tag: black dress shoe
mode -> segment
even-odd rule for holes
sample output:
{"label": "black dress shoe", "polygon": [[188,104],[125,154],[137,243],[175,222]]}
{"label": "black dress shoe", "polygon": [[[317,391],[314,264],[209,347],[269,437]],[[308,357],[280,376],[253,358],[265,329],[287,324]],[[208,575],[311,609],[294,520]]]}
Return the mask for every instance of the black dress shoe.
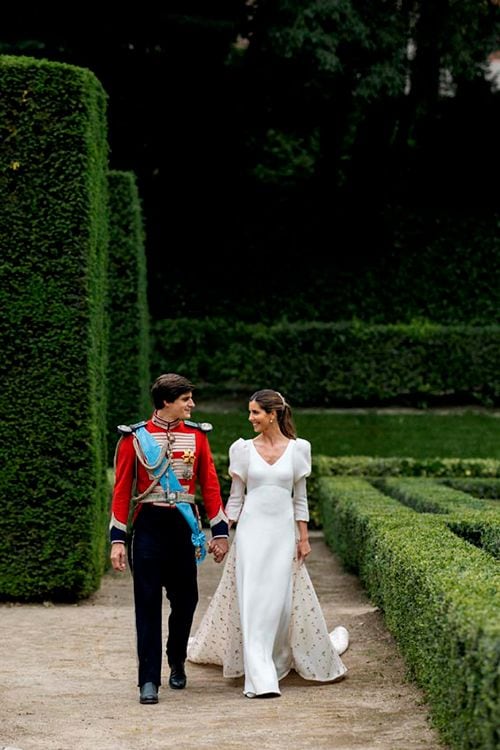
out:
{"label": "black dress shoe", "polygon": [[172,665],[169,680],[169,684],[170,688],[175,689],[182,689],[186,687],[186,676],[184,667],[183,663],[178,665]]}
{"label": "black dress shoe", "polygon": [[156,685],[152,682],[145,682],[140,688],[140,704],[158,704],[158,689]]}

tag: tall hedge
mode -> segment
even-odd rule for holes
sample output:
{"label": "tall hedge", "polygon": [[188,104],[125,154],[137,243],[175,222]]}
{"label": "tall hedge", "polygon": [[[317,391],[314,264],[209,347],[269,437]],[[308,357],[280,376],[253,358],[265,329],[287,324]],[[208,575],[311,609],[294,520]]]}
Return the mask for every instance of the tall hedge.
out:
{"label": "tall hedge", "polygon": [[150,353],[148,304],[147,299],[147,274],[142,211],[135,176],[130,172],[110,171],[109,176],[110,215],[109,270],[110,339],[108,377],[108,462],[112,460],[117,438],[116,424],[134,422],[148,416],[152,408],[149,396],[150,380],[149,357]]}
{"label": "tall hedge", "polygon": [[22,600],[75,599],[86,595],[98,587],[105,560],[105,527],[107,519],[106,451],[106,410],[107,328],[105,305],[107,290],[107,158],[106,93],[90,70],[28,58],[0,57],[0,176],[1,298],[3,314],[0,319],[1,371],[2,376],[0,432],[3,462],[0,478],[0,598]]}

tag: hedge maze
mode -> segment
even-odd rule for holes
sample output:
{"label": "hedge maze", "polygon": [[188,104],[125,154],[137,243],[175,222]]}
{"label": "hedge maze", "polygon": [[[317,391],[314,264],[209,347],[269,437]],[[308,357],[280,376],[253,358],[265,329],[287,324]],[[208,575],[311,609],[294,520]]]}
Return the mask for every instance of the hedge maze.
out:
{"label": "hedge maze", "polygon": [[[317,487],[325,538],[349,568],[358,573],[372,599],[383,611],[386,623],[398,642],[411,675],[425,691],[435,724],[451,747],[490,750],[499,747],[500,715],[499,695],[500,643],[500,502],[491,498],[492,489],[498,490],[498,480],[477,478],[473,484],[477,496],[449,486],[437,478],[400,477],[339,477],[319,477]],[[470,479],[444,480],[470,488]],[[490,497],[477,497],[487,491]]]}

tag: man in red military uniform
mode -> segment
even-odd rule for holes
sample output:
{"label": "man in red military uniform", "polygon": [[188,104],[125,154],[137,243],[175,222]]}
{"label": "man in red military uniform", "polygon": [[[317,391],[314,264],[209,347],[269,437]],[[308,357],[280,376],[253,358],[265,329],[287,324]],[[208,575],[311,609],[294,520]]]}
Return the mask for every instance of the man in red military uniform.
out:
{"label": "man in red military uniform", "polygon": [[[191,382],[180,375],[169,373],[158,377],[150,390],[155,408],[152,419],[137,425],[121,426],[122,437],[117,445],[110,528],[111,560],[113,568],[118,571],[125,571],[127,532],[131,500],[134,493],[136,505],[132,515],[132,536],[129,550],[134,586],[140,699],[140,703],[157,703],[161,676],[162,644],[162,592],[164,587],[170,603],[169,629],[166,650],[170,671],[169,686],[174,689],[183,689],[186,684],[184,665],[189,635],[198,598],[196,560],[205,551],[193,545],[200,541],[197,510],[194,500],[196,483],[199,484],[212,535],[209,548],[217,562],[221,562],[228,550],[228,526],[209,443],[205,432],[211,426],[188,421],[194,405]],[[160,458],[152,460],[146,449],[152,446]],[[182,491],[169,491],[172,484]]]}

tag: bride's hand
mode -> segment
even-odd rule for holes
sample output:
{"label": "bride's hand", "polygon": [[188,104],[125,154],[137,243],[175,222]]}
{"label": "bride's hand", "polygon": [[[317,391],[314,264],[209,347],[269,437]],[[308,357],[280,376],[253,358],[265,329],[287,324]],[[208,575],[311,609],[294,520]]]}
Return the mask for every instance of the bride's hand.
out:
{"label": "bride's hand", "polygon": [[311,552],[311,547],[308,538],[304,540],[299,540],[297,546],[297,556],[299,564],[303,562]]}
{"label": "bride's hand", "polygon": [[208,547],[208,551],[214,555],[214,559],[216,563],[221,563],[228,551],[228,538],[217,538],[210,541]]}

